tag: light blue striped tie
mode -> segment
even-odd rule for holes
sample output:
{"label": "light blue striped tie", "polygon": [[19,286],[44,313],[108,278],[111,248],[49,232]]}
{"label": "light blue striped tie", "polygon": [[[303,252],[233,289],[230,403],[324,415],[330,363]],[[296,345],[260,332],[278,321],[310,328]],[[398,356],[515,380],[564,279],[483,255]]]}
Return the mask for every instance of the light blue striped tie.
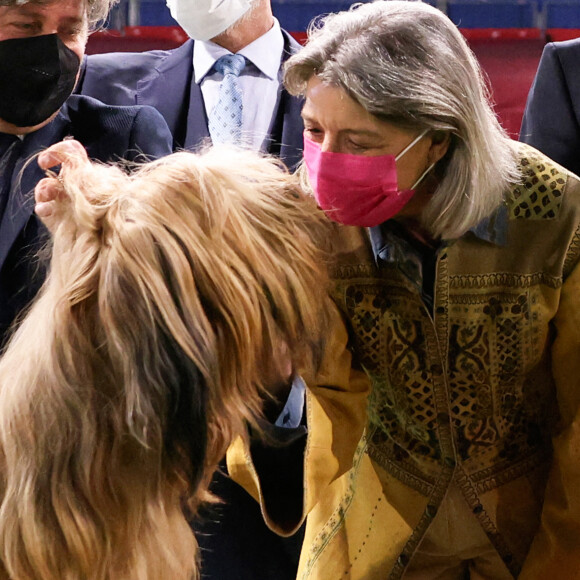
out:
{"label": "light blue striped tie", "polygon": [[210,113],[208,121],[208,127],[213,143],[218,144],[223,143],[240,144],[241,140],[242,114],[242,92],[237,78],[247,63],[243,55],[231,54],[220,57],[214,65],[215,70],[224,75],[220,87],[218,101]]}

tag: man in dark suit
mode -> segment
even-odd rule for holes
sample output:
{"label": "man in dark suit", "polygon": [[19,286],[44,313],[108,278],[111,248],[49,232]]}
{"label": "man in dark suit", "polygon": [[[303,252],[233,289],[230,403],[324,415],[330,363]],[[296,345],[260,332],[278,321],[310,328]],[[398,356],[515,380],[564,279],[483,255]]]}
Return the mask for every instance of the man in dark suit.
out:
{"label": "man in dark suit", "polygon": [[[255,0],[241,18],[209,41],[190,39],[177,49],[139,53],[116,53],[88,56],[76,91],[114,105],[151,105],[162,113],[174,137],[174,149],[192,148],[209,139],[208,117],[214,103],[209,103],[222,77],[212,69],[212,60],[226,52],[245,55],[247,63],[241,74],[244,108],[244,131],[260,130],[265,139],[254,139],[255,147],[279,157],[292,169],[301,158],[303,125],[300,115],[302,100],[289,95],[281,86],[281,67],[290,54],[299,49],[299,45],[287,32],[280,29],[272,14],[270,0]],[[180,22],[187,32],[188,24]],[[259,123],[264,129],[256,128]]]}
{"label": "man in dark suit", "polygon": [[[301,159],[303,143],[302,100],[289,95],[282,87],[282,67],[285,60],[300,47],[279,25],[272,13],[270,0],[166,0],[174,17],[191,38],[180,47],[174,50],[92,55],[88,56],[76,91],[115,105],[152,105],[163,115],[173,135],[173,149],[192,148],[215,140],[208,127],[208,119],[214,110],[224,76],[214,68],[219,58],[228,55],[242,55],[246,61],[239,78],[243,103],[242,132],[249,147],[277,156],[292,170]],[[193,525],[201,548],[202,580],[294,580],[301,546],[301,532],[288,539],[280,538],[266,527],[258,505],[244,490],[223,474],[216,474],[211,488],[223,502],[205,510],[200,521]]]}
{"label": "man in dark suit", "polygon": [[47,240],[44,227],[34,213],[34,187],[45,175],[30,157],[65,138],[74,138],[85,146],[90,157],[103,161],[125,158],[130,160],[142,155],[157,157],[171,152],[171,137],[165,123],[157,111],[147,107],[110,107],[88,97],[71,96],[84,52],[89,26],[108,11],[110,0],[60,0],[15,2],[0,6],[0,75],[3,79],[0,89],[0,345],[6,340],[8,331],[14,320],[36,294],[44,278],[42,263],[37,257],[39,250]]}
{"label": "man in dark suit", "polygon": [[544,48],[535,78],[529,93],[520,133],[520,141],[527,143],[538,149],[568,169],[580,176],[580,38],[567,41],[548,43]]}

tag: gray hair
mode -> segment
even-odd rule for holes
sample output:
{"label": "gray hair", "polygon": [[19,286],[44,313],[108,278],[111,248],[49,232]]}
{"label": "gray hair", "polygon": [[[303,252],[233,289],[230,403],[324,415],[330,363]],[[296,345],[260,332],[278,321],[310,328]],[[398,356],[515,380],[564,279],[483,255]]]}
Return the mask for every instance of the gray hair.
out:
{"label": "gray hair", "polygon": [[[86,8],[87,24],[89,29],[93,30],[99,27],[105,20],[111,9],[120,0],[83,0],[85,4]],[[47,4],[58,3],[59,0],[0,0],[0,7],[21,6],[28,3]]]}
{"label": "gray hair", "polygon": [[476,59],[455,25],[441,11],[419,1],[380,0],[371,3],[354,5],[349,11],[329,15],[311,24],[307,45],[286,62],[285,83],[290,93],[303,96],[309,79],[315,75],[323,82],[341,88],[373,116],[407,130],[445,132],[451,135],[450,149],[434,170],[439,179],[438,188],[421,216],[422,224],[434,235],[449,239],[458,237],[492,213],[503,200],[509,186],[521,180],[514,145],[500,125],[490,105],[488,92]]}

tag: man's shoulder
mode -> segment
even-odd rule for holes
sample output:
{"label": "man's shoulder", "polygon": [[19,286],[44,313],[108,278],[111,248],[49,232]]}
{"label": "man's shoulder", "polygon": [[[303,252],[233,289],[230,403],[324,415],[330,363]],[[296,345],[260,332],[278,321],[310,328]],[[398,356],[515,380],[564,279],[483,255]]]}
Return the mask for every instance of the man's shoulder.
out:
{"label": "man's shoulder", "polygon": [[170,50],[157,50],[141,52],[123,52],[96,54],[87,56],[84,62],[76,92],[90,95],[113,104],[129,104],[134,102],[134,92],[139,84],[147,79],[153,79],[177,67],[191,66],[193,49],[193,41],[188,41],[181,46]]}
{"label": "man's shoulder", "polygon": [[554,42],[547,43],[544,49],[545,52],[552,52],[560,54],[571,55],[580,55],[580,38],[570,39],[570,40]]}
{"label": "man's shoulder", "polygon": [[135,53],[129,52],[120,52],[96,54],[87,56],[86,61],[87,74],[91,74],[105,78],[114,77],[120,74],[124,77],[131,76],[135,78],[140,78],[144,75],[153,70],[171,54],[172,51],[162,50]]}
{"label": "man's shoulder", "polygon": [[192,45],[192,41],[188,41],[182,45],[173,49],[165,50],[154,50],[139,52],[116,52],[88,55],[86,58],[87,65],[90,69],[101,70],[107,72],[118,71],[135,70],[144,72],[148,71],[169,59],[182,57],[186,58],[190,51]]}
{"label": "man's shoulder", "polygon": [[548,66],[552,68],[556,67],[562,69],[567,76],[573,74],[580,77],[580,70],[577,65],[580,59],[580,37],[566,41],[552,42],[546,44],[543,50],[540,68]]}
{"label": "man's shoulder", "polygon": [[170,153],[172,146],[172,138],[166,123],[160,113],[152,107],[139,105],[127,106],[117,106],[105,104],[94,98],[83,95],[71,95],[59,113],[68,125],[68,134],[88,148],[92,157],[105,160],[115,157],[135,158],[136,148],[150,156],[157,157]]}

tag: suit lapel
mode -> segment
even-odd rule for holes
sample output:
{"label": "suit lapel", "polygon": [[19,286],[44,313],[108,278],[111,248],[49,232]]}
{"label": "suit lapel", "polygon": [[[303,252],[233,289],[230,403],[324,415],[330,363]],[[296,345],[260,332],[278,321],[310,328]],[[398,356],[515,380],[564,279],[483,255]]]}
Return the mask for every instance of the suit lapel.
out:
{"label": "suit lapel", "polygon": [[174,149],[184,147],[187,118],[187,108],[192,75],[193,51],[193,41],[189,40],[178,48],[170,51],[157,67],[150,72],[152,73],[137,82],[136,101],[138,105],[150,105],[157,109],[164,117],[174,138]]}
{"label": "suit lapel", "polygon": [[38,181],[44,177],[44,173],[39,167],[35,160],[26,163],[28,159],[50,145],[60,141],[66,135],[66,131],[69,124],[66,116],[62,112],[48,125],[26,137],[23,144],[23,148],[12,175],[10,193],[0,227],[0,269],[1,269],[14,243],[34,212],[34,188]]}
{"label": "suit lapel", "polygon": [[186,128],[185,149],[194,149],[204,142],[208,142],[210,138],[207,117],[201,87],[195,81],[195,74],[193,74],[190,83],[189,109]]}
{"label": "suit lapel", "polygon": [[[271,137],[271,144],[268,150],[270,154],[277,155],[292,171],[302,159],[303,127],[301,116],[301,111],[303,104],[303,99],[292,96],[283,88],[278,108]],[[283,29],[284,43],[283,62],[300,49],[300,45]]]}

